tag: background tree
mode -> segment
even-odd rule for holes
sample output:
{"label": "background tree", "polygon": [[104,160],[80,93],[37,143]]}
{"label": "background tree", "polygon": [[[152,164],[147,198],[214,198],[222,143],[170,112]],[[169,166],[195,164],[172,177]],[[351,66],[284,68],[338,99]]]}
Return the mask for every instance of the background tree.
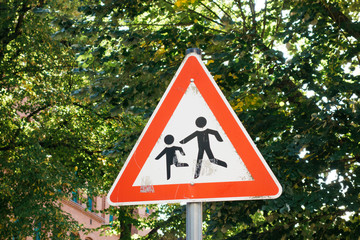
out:
{"label": "background tree", "polygon": [[[131,117],[119,121],[88,106],[88,98],[80,99],[75,98],[72,93],[89,84],[89,80],[76,74],[77,69],[76,54],[74,42],[81,41],[81,36],[69,30],[81,13],[77,10],[80,5],[79,1],[1,1],[0,48],[0,120],[0,239],[22,239],[27,236],[38,236],[42,239],[67,239],[70,232],[82,229],[69,215],[61,210],[61,199],[69,198],[79,190],[91,196],[103,194],[100,190],[103,177],[110,173],[112,177],[117,170],[107,170],[105,175],[103,169],[108,164],[101,153],[113,146],[112,138],[117,134],[124,136],[127,132],[119,132],[120,126],[126,122],[139,122]],[[59,37],[61,33],[67,34],[67,39]]]}
{"label": "background tree", "polygon": [[[48,189],[52,189],[51,206],[62,195],[68,195],[75,187],[96,193],[107,192],[146,122],[183,59],[186,48],[197,47],[202,49],[205,63],[282,185],[284,192],[277,200],[209,203],[204,205],[204,235],[206,239],[286,239],[300,238],[353,239],[359,235],[359,140],[359,43],[360,27],[357,1],[287,1],[265,0],[263,7],[253,0],[216,1],[182,0],[130,1],[107,0],[103,1],[41,2],[31,1],[19,4],[11,2],[3,4],[9,12],[2,25],[1,71],[2,94],[1,121],[1,155],[2,163],[1,189],[2,217],[2,226],[11,226],[14,233],[21,222],[19,215],[29,223],[28,234],[39,220],[24,216],[17,204],[27,202],[43,212]],[[153,228],[147,239],[174,239],[185,236],[184,207],[179,205],[152,206],[155,211],[146,222],[135,221],[131,216],[132,208],[115,208],[109,209],[119,218],[112,230],[128,234],[128,223]],[[44,186],[36,197],[30,194],[14,195],[15,192],[33,193],[37,188],[27,182],[16,184],[28,178],[30,183],[38,181]],[[45,231],[53,230],[48,214],[40,226]],[[21,118],[16,111],[28,114]],[[29,169],[43,171],[39,175]]]}
{"label": "background tree", "polygon": [[[359,155],[359,127],[357,123],[359,118],[359,26],[358,3],[354,1],[265,1],[264,6],[258,9],[254,1],[212,1],[182,0],[174,1],[161,0],[157,1],[105,1],[101,4],[82,6],[81,11],[91,17],[84,18],[80,29],[89,38],[88,47],[78,58],[83,72],[93,78],[88,92],[93,96],[94,104],[103,104],[114,114],[130,111],[146,119],[153,109],[183,59],[185,50],[191,46],[203,49],[203,58],[211,72],[283,186],[284,192],[280,199],[268,201],[211,203],[205,205],[206,213],[204,230],[206,238],[222,239],[273,238],[351,238],[358,235],[359,207],[358,195]],[[173,216],[182,214],[181,205],[175,212],[172,205],[168,211],[168,225],[158,221],[151,226],[165,235],[184,237],[184,224],[175,224]],[[159,238],[158,232],[152,231],[148,238]]]}

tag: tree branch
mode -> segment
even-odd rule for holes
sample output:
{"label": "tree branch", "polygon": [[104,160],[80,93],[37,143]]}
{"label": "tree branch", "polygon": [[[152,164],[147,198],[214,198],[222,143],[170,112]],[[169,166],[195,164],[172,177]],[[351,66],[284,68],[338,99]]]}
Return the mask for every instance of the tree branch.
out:
{"label": "tree branch", "polygon": [[217,1],[213,1],[213,2],[224,14],[228,16],[228,18],[232,19],[231,18],[231,16],[217,3],[215,2]]}
{"label": "tree branch", "polygon": [[[27,5],[27,1],[24,1],[23,0],[21,9],[17,12],[18,14],[14,31],[10,35],[6,36],[1,36],[1,40],[0,57],[0,62],[1,62],[4,56],[4,53],[7,46],[10,42],[20,36],[22,32],[22,29],[26,13],[33,8],[28,6]],[[45,3],[45,1],[44,0],[40,0],[36,7],[42,7]],[[9,28],[7,28],[9,31],[10,32]]]}
{"label": "tree branch", "polygon": [[251,10],[252,16],[253,28],[255,31],[255,32],[257,31],[256,26],[257,25],[256,18],[255,5],[253,1],[254,0],[249,0],[249,5]]}
{"label": "tree branch", "polygon": [[52,105],[47,104],[43,106],[30,113],[28,116],[26,116],[27,121],[31,121],[31,118],[35,115],[41,111],[46,109],[47,108],[51,106]]}
{"label": "tree branch", "polygon": [[[278,33],[280,24],[281,24],[282,20],[281,15],[281,10],[278,18],[277,18],[275,31],[272,35],[274,36]],[[270,43],[269,46],[269,48],[272,48],[275,40],[275,38],[273,38]]]}
{"label": "tree branch", "polygon": [[267,0],[265,2],[264,14],[263,27],[261,35],[261,39],[262,38],[264,37],[266,25],[267,19],[266,12],[267,14],[267,2],[268,4]]}
{"label": "tree branch", "polygon": [[221,19],[218,15],[203,3],[200,1],[200,4],[204,7],[211,13],[216,17],[219,19]]}
{"label": "tree branch", "polygon": [[[189,8],[186,10],[190,11],[190,12],[200,16],[201,17],[212,22],[221,26],[224,27],[224,24],[218,22],[213,19],[206,16],[196,11]],[[174,4],[166,0],[161,0],[168,4],[172,6],[173,4],[174,6]]]}
{"label": "tree branch", "polygon": [[359,27],[359,23],[354,23],[345,15],[337,8],[330,4],[328,4],[323,1],[322,0],[322,5],[323,9],[327,12],[328,16],[342,29],[350,35],[360,41],[360,34]]}
{"label": "tree branch", "polygon": [[103,152],[99,150],[97,151],[91,151],[85,148],[79,148],[73,145],[61,142],[54,143],[44,142],[39,142],[39,145],[44,148],[58,148],[65,147],[79,151],[83,152],[90,156],[94,156],[92,155],[101,153]]}
{"label": "tree branch", "polygon": [[27,7],[25,2],[23,2],[22,5],[21,9],[18,12],[18,18],[17,18],[15,27],[14,32],[13,31],[10,35],[3,37],[2,41],[2,45],[0,51],[0,61],[1,61],[4,55],[4,50],[5,52],[6,47],[10,42],[18,37],[21,33],[21,29],[24,21],[24,17],[27,12],[32,8],[28,7]]}
{"label": "tree branch", "polygon": [[247,31],[246,22],[246,17],[242,9],[242,3],[241,1],[243,0],[238,0],[236,1],[238,6],[238,7],[240,11],[241,16],[243,20],[243,32],[245,33]]}

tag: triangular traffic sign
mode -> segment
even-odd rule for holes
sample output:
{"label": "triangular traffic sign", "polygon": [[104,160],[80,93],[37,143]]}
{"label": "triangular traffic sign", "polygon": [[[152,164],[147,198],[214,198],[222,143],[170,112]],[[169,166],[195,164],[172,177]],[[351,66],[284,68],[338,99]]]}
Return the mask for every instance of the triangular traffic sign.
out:
{"label": "triangular traffic sign", "polygon": [[219,88],[201,60],[200,56],[195,53],[189,53],[185,58],[139,138],[108,194],[108,202],[112,205],[130,205],[156,203],[194,202],[234,200],[263,199],[277,198],[282,192],[281,186]]}

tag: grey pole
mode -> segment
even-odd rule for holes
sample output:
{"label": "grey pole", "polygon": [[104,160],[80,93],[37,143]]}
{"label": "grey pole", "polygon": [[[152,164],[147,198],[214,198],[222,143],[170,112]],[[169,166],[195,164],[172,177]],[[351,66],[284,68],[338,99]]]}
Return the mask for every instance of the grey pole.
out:
{"label": "grey pole", "polygon": [[[202,202],[188,202],[186,208],[186,239],[189,240],[202,240]],[[197,48],[191,48],[186,50],[186,55],[194,52],[195,53],[199,55],[201,58],[201,50]]]}
{"label": "grey pole", "polygon": [[202,238],[202,202],[193,202],[191,203],[187,203],[186,210],[186,240],[201,240]]}

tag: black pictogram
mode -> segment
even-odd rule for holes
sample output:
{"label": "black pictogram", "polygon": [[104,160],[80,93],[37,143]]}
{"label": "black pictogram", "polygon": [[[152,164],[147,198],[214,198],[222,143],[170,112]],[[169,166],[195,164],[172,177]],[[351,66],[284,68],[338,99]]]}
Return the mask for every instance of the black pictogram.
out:
{"label": "black pictogram", "polygon": [[[167,174],[167,180],[169,180],[171,176],[170,172],[170,168],[173,163],[176,167],[186,167],[190,166],[186,163],[179,163],[176,154],[176,150],[177,150],[183,155],[185,155],[185,153],[181,147],[173,146],[171,147],[167,147],[154,159],[158,160],[165,154],[166,154],[166,158]],[[172,144],[174,141],[174,137],[171,135],[166,135],[164,139],[164,142],[168,145]]]}
{"label": "black pictogram", "polygon": [[[194,177],[195,179],[199,177],[204,153],[205,151],[211,163],[227,168],[227,163],[221,160],[215,158],[212,152],[210,147],[209,136],[210,134],[215,136],[215,137],[219,142],[223,141],[219,133],[215,130],[210,129],[206,129],[202,131],[196,131],[187,137],[180,141],[181,144],[184,144],[196,137],[198,142],[198,148],[199,148],[197,160]],[[206,126],[207,122],[206,118],[202,117],[198,117],[195,122],[196,126],[200,128],[202,128]]]}

